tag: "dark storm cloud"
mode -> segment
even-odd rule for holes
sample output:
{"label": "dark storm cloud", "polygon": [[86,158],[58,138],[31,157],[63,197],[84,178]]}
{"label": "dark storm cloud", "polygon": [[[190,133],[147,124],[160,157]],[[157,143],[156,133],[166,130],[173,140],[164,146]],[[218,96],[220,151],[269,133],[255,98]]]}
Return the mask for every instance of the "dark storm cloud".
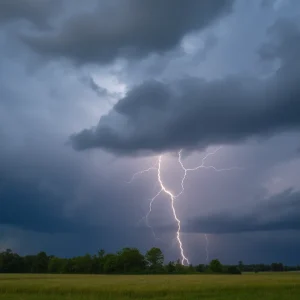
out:
{"label": "dark storm cloud", "polygon": [[[0,147],[0,225],[7,225],[31,231],[47,233],[76,233],[101,230],[112,231],[128,226],[132,220],[132,206],[134,202],[132,193],[124,192],[120,184],[116,185],[110,178],[107,179],[101,175],[108,167],[104,161],[101,165],[101,172],[97,171],[95,166],[90,164],[85,158],[81,159],[71,150],[57,148],[61,145],[53,138],[50,145],[40,137],[37,141],[31,140],[28,145],[13,148],[11,144],[7,149]],[[4,136],[3,144],[10,144]],[[112,223],[111,219],[118,220]],[[118,212],[122,211],[121,217]]]}
{"label": "dark storm cloud", "polygon": [[238,76],[232,76],[218,80],[207,81],[195,78],[187,78],[171,83],[163,83],[155,81],[148,81],[134,88],[122,99],[115,105],[108,115],[101,117],[97,127],[90,129],[86,129],[79,133],[72,135],[71,139],[74,149],[81,150],[99,147],[117,153],[127,154],[142,151],[163,151],[187,147],[204,147],[211,144],[231,143],[238,142],[257,135],[266,136],[285,130],[300,129],[300,85],[300,66],[299,62],[300,44],[300,35],[299,28],[290,21],[280,20],[269,30],[269,34],[273,36],[273,42],[265,45],[260,52],[262,59],[272,60],[277,57],[281,60],[281,66],[271,78],[261,79]]}
{"label": "dark storm cloud", "polygon": [[[30,231],[44,233],[59,233],[78,234],[89,232],[103,236],[101,232],[106,230],[106,235],[114,231],[124,231],[134,223],[135,203],[140,199],[135,195],[142,192],[134,190],[126,192],[117,179],[105,178],[108,174],[108,168],[112,168],[111,164],[101,163],[101,172],[96,171],[97,166],[91,165],[86,158],[81,159],[70,149],[59,149],[64,146],[59,140],[51,139],[51,146],[39,136],[36,142],[32,139],[22,145],[15,147],[8,141],[9,135],[1,136],[2,144],[6,147],[0,147],[0,227],[3,225]],[[47,138],[52,137],[53,133],[47,134]],[[34,136],[38,134],[31,130]],[[23,140],[28,139],[23,134]],[[102,176],[104,172],[106,176]]]}
{"label": "dark storm cloud", "polygon": [[[10,225],[29,230],[40,232],[48,232],[52,233],[59,232],[68,232],[78,230],[82,225],[78,220],[72,220],[66,217],[64,209],[70,198],[74,198],[73,189],[79,179],[78,168],[67,164],[66,162],[54,162],[52,157],[48,158],[49,163],[42,160],[36,152],[34,159],[24,148],[22,155],[17,155],[13,151],[9,156],[6,151],[0,152],[1,171],[0,176],[0,225]],[[38,149],[30,149],[33,153]],[[62,169],[63,165],[66,168]]]}
{"label": "dark storm cloud", "polygon": [[205,0],[200,1],[196,0],[168,0],[162,1],[140,0],[112,1],[100,1],[98,7],[94,12],[75,15],[64,23],[58,32],[48,36],[27,36],[22,39],[34,50],[43,55],[51,57],[67,57],[80,64],[87,63],[109,63],[118,57],[138,58],[144,57],[153,52],[160,53],[167,51],[178,45],[186,33],[202,29],[219,17],[230,12],[233,4],[233,0],[221,0],[217,1]]}
{"label": "dark storm cloud", "polygon": [[0,203],[0,224],[13,225],[28,230],[33,230],[39,232],[47,232],[51,233],[60,232],[69,232],[78,229],[75,223],[71,222],[64,217],[62,211],[63,199],[54,195],[48,191],[40,191],[37,184],[31,183],[19,182],[13,181],[15,182],[4,183],[0,191],[1,202]]}
{"label": "dark storm cloud", "polygon": [[[113,231],[120,226],[124,227],[122,222],[128,225],[127,215],[118,218],[119,223],[110,223],[110,217],[113,217],[116,210],[112,203],[118,202],[121,199],[127,201],[126,195],[116,188],[112,190],[109,185],[102,182],[98,183],[96,187],[91,184],[92,179],[91,171],[85,172],[81,163],[74,159],[46,156],[46,162],[36,155],[36,159],[31,158],[23,154],[24,164],[16,156],[14,162],[10,161],[6,162],[4,160],[5,154],[0,157],[2,169],[0,175],[0,226],[5,225],[11,226],[25,230],[46,233],[72,233],[77,234],[89,231],[97,232],[102,230]],[[126,212],[126,206],[118,205]],[[59,156],[59,153],[52,153],[52,155]],[[98,222],[91,222],[95,217]]]}
{"label": "dark storm cloud", "polygon": [[224,233],[235,233],[261,231],[295,230],[300,230],[300,192],[288,189],[277,195],[269,197],[268,199],[261,199],[261,203],[254,207],[252,211],[248,211],[245,213],[239,213],[239,215],[227,213],[222,213],[214,215],[196,218],[182,225],[183,231],[187,232]]}
{"label": "dark storm cloud", "polygon": [[48,27],[48,18],[55,13],[57,13],[61,7],[62,1],[60,0],[0,0],[0,24],[8,22],[22,20],[26,20],[34,24],[39,27],[44,28]]}

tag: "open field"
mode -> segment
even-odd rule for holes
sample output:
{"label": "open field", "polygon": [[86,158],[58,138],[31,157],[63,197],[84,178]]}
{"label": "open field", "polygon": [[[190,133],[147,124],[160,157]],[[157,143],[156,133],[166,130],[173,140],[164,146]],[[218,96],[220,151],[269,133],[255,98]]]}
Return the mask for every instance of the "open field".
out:
{"label": "open field", "polygon": [[280,274],[268,273],[263,274],[223,275],[145,275],[128,275],[126,276],[118,275],[38,275],[0,274],[0,300],[25,300],[30,299],[34,300],[87,299],[166,299],[200,299],[233,300],[237,299],[244,300],[250,299],[277,300],[300,300],[300,273],[284,273]]}

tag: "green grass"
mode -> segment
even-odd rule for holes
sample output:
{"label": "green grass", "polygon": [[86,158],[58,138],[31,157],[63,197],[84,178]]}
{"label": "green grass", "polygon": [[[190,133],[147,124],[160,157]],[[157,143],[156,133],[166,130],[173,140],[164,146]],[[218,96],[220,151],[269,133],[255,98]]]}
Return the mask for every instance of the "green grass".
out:
{"label": "green grass", "polygon": [[102,275],[24,275],[0,274],[0,300],[51,300],[70,299],[74,300],[85,299],[93,300],[96,299],[172,299],[177,300],[181,299],[240,300],[252,300],[256,299],[271,300],[300,300],[300,273],[286,273],[278,274],[270,273],[260,274],[226,275],[148,275],[144,276],[140,275],[121,276],[115,275],[110,276]]}

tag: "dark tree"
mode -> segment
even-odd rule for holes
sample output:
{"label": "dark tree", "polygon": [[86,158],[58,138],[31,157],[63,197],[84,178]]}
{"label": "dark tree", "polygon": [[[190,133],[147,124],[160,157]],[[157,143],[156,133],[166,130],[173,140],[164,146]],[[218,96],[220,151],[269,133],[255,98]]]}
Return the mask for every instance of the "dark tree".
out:
{"label": "dark tree", "polygon": [[217,259],[215,259],[211,261],[209,267],[210,270],[215,273],[222,273],[223,269],[223,267],[219,260]]}
{"label": "dark tree", "polygon": [[285,266],[281,263],[272,263],[271,265],[263,264],[255,264],[245,265],[241,262],[236,266],[223,266],[218,259],[212,260],[208,266],[203,265],[189,266],[182,265],[179,259],[175,262],[170,262],[164,266],[163,263],[164,257],[162,251],[158,248],[153,248],[146,252],[145,256],[136,248],[129,248],[127,247],[116,253],[106,254],[104,250],[100,250],[95,255],[88,254],[71,258],[62,258],[54,256],[48,256],[44,251],[34,255],[21,256],[9,249],[0,253],[0,273],[53,273],[76,274],[125,274],[158,273],[181,274],[189,274],[197,272],[204,272],[209,271],[215,273],[241,274],[241,268],[245,272],[256,272],[273,271],[277,272],[288,271],[295,271],[300,268],[299,266]]}
{"label": "dark tree", "polygon": [[176,269],[174,262],[170,261],[167,265],[166,268],[167,273],[173,273],[177,270]]}
{"label": "dark tree", "polygon": [[177,259],[176,263],[175,264],[175,269],[176,273],[185,273],[185,268],[182,264],[180,260],[181,259]]}
{"label": "dark tree", "polygon": [[105,257],[104,265],[103,267],[104,273],[108,274],[117,273],[118,269],[118,259],[117,255],[113,254],[106,254]]}
{"label": "dark tree", "polygon": [[15,253],[13,253],[11,249],[7,249],[7,250],[1,253],[0,258],[0,272],[5,273],[14,273],[23,272],[24,270],[24,261],[22,257]]}
{"label": "dark tree", "polygon": [[204,264],[200,264],[195,267],[196,272],[204,272],[205,268],[205,265]]}
{"label": "dark tree", "polygon": [[145,258],[148,266],[151,271],[161,271],[163,267],[164,257],[163,253],[162,253],[161,249],[157,248],[153,247],[155,248],[152,248],[148,251],[146,253]]}
{"label": "dark tree", "polygon": [[42,252],[38,253],[35,259],[33,267],[33,271],[36,273],[47,273],[48,269],[48,261],[49,259],[46,253],[45,252]]}
{"label": "dark tree", "polygon": [[48,272],[51,273],[64,273],[65,269],[66,259],[59,258],[54,256],[53,256],[49,258],[48,267]]}
{"label": "dark tree", "polygon": [[272,263],[271,266],[271,270],[274,272],[280,272],[284,271],[284,267],[282,263]]}
{"label": "dark tree", "polygon": [[238,263],[238,267],[241,273],[242,272],[244,271],[244,265],[242,261],[239,261]]}
{"label": "dark tree", "polygon": [[117,267],[119,271],[125,273],[130,272],[128,273],[135,272],[141,272],[145,267],[145,259],[143,255],[141,254],[137,248],[123,248],[120,252],[116,253],[118,254],[117,263]]}

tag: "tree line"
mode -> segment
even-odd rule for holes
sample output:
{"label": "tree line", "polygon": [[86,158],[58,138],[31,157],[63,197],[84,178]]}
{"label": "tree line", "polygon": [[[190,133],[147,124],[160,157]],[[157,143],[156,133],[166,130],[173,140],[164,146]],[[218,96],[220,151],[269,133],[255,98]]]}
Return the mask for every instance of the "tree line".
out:
{"label": "tree line", "polygon": [[0,273],[41,273],[74,274],[181,274],[204,273],[216,273],[239,274],[243,272],[284,271],[300,270],[300,266],[289,267],[285,266],[281,263],[273,263],[270,265],[262,264],[244,265],[241,261],[236,265],[222,265],[218,259],[214,259],[207,265],[203,264],[186,266],[182,265],[179,259],[176,261],[171,261],[164,265],[164,255],[160,248],[152,248],[143,255],[137,248],[130,248],[126,247],[116,253],[106,253],[103,249],[92,255],[88,254],[70,258],[62,258],[52,255],[48,256],[44,251],[34,255],[21,256],[9,249],[0,253]]}

